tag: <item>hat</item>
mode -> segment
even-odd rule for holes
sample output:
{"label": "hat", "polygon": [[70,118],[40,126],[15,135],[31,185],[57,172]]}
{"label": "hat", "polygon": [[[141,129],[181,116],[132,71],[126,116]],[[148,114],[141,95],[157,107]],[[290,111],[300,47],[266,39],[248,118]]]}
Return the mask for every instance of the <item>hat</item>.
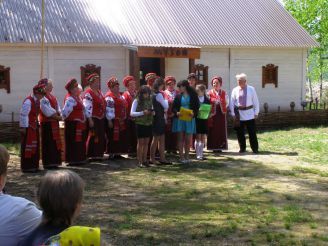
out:
{"label": "hat", "polygon": [[197,77],[195,73],[190,73],[187,78],[189,80],[193,78],[196,79]]}
{"label": "hat", "polygon": [[147,85],[152,86],[156,78],[157,78],[159,77],[155,74],[157,73],[150,73],[146,74],[145,78]]}
{"label": "hat", "polygon": [[134,77],[129,75],[129,76],[124,77],[123,82],[123,83],[125,87],[128,87],[130,81],[135,81],[135,78]]}
{"label": "hat", "polygon": [[33,94],[45,95],[46,94],[45,89],[45,85],[42,84],[38,84],[34,86],[33,89]]}
{"label": "hat", "polygon": [[97,73],[93,73],[89,75],[86,79],[86,80],[89,84],[93,83],[93,82],[96,78],[100,78],[98,74]]}
{"label": "hat", "polygon": [[217,79],[222,86],[223,80],[222,82],[222,77],[216,76],[212,78],[211,83],[213,87],[213,81]]}
{"label": "hat", "polygon": [[119,85],[119,82],[117,78],[113,76],[114,77],[109,78],[108,82],[107,83],[108,88],[111,88],[115,86],[115,85]]}
{"label": "hat", "polygon": [[72,79],[68,80],[65,86],[65,89],[68,91],[72,90],[73,88],[78,87],[78,83],[76,79],[74,78],[70,78]]}
{"label": "hat", "polygon": [[46,78],[43,78],[41,79],[40,79],[38,83],[40,85],[44,85],[45,87],[48,83],[50,81]]}
{"label": "hat", "polygon": [[176,78],[172,76],[166,76],[164,80],[166,84],[170,84],[168,83],[172,82],[176,83]]}

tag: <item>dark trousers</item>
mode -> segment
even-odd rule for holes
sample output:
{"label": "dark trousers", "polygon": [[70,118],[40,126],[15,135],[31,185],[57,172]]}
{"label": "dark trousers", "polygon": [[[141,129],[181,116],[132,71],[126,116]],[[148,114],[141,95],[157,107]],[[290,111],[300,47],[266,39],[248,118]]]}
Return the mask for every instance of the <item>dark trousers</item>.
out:
{"label": "dark trousers", "polygon": [[245,126],[246,127],[248,132],[251,148],[253,152],[257,152],[258,150],[258,142],[256,132],[256,128],[255,121],[254,119],[252,120],[244,121],[240,121],[240,127],[236,128],[237,135],[238,141],[240,148],[241,151],[245,151],[246,149]]}

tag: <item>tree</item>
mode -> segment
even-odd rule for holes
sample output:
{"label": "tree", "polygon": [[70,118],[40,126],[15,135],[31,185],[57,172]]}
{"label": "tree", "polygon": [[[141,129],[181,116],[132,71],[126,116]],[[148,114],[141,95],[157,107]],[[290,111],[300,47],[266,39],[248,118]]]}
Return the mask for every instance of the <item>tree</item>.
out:
{"label": "tree", "polygon": [[320,43],[320,47],[313,48],[309,51],[308,64],[308,76],[310,81],[320,82],[320,102],[322,98],[322,88],[324,77],[328,72],[328,0],[284,0],[285,7],[302,26]]}

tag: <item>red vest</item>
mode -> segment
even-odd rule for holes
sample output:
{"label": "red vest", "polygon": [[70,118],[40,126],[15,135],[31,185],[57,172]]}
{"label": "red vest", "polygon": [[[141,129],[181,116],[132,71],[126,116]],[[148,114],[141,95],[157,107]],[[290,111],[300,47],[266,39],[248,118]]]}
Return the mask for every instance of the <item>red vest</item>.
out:
{"label": "red vest", "polygon": [[127,103],[122,96],[118,97],[117,97],[110,91],[108,91],[105,96],[105,98],[109,96],[109,97],[113,98],[114,102],[115,112],[115,118],[118,119],[125,120],[127,116],[127,107],[128,107]]}
{"label": "red vest", "polygon": [[91,96],[93,101],[93,105],[92,116],[93,117],[100,119],[103,119],[105,115],[106,106],[106,102],[103,96],[102,95],[100,90],[98,90],[98,96],[92,89],[88,88],[90,89],[86,90],[85,94],[89,93]]}
{"label": "red vest", "polygon": [[127,112],[129,113],[131,110],[132,105],[134,98],[135,95],[132,96],[129,91],[125,91],[123,94],[123,96],[126,102],[127,106]]}
{"label": "red vest", "polygon": [[31,109],[29,113],[28,120],[29,118],[29,127],[36,129],[38,125],[38,115],[40,111],[40,105],[39,101],[35,101],[33,97],[32,96],[28,96],[24,101],[24,102],[29,99],[31,102]]}
{"label": "red vest", "polygon": [[[216,107],[220,107],[221,112],[225,114],[226,112],[227,114],[227,107],[225,97],[226,97],[226,93],[225,91],[221,89],[217,94],[213,89],[208,92],[212,105],[212,109],[215,110],[216,108]],[[217,106],[215,104],[218,99],[220,102],[220,104],[217,104]]]}
{"label": "red vest", "polygon": [[115,141],[119,141],[120,135],[120,131],[122,131],[126,129],[125,121],[127,117],[127,110],[128,106],[127,103],[121,95],[118,97],[114,95],[111,91],[108,91],[105,96],[106,99],[106,97],[110,97],[114,100],[115,116],[114,123],[113,136],[113,140]]}
{"label": "red vest", "polygon": [[76,97],[71,95],[69,93],[65,96],[64,103],[65,103],[68,97],[70,97],[74,98],[77,103],[78,104],[74,106],[73,110],[70,114],[66,119],[68,121],[77,121],[84,122],[85,119],[84,114],[84,107],[82,101],[80,97]]}
{"label": "red vest", "polygon": [[[56,97],[50,94],[45,96],[49,101],[52,108],[56,110],[58,105]],[[46,117],[40,109],[40,111],[39,118],[40,122],[46,122],[55,121],[55,120],[49,117]]]}

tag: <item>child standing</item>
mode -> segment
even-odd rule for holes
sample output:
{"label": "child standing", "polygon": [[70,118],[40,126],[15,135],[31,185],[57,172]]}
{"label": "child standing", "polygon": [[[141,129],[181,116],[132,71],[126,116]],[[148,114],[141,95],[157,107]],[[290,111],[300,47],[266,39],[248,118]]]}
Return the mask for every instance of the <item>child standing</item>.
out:
{"label": "child standing", "polygon": [[149,141],[152,136],[153,126],[153,108],[152,104],[151,91],[148,86],[142,86],[139,91],[137,97],[133,101],[130,114],[135,120],[137,136],[137,156],[139,168],[144,166],[149,167],[149,164],[147,160],[148,149]]}
{"label": "child standing", "polygon": [[[205,119],[198,117],[197,116],[196,121],[196,133],[195,148],[198,161],[199,160],[204,160],[203,152],[205,144],[205,140],[208,133],[208,119],[209,118]],[[200,105],[205,104],[211,105],[210,99],[206,96],[205,91],[206,93],[206,87],[202,84],[200,84],[196,86],[196,90],[198,95]]]}

